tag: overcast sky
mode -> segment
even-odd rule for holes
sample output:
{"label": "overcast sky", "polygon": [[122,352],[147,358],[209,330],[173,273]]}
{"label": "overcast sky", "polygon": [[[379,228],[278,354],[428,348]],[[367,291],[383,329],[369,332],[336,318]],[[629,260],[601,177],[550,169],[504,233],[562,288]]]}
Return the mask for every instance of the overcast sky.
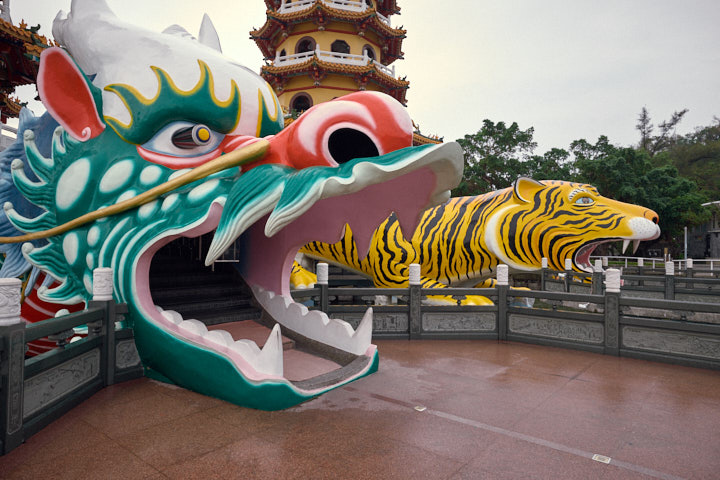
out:
{"label": "overcast sky", "polygon": [[[713,116],[720,116],[720,0],[455,0],[443,2],[427,0],[397,0],[403,12],[392,17],[393,24],[409,30],[403,44],[404,60],[396,61],[396,74],[411,81],[407,97],[410,114],[424,133],[444,136],[447,142],[479,130],[483,119],[518,123],[523,130],[533,125],[539,154],[553,147],[567,148],[572,140],[583,138],[593,142],[601,135],[606,134],[614,144],[629,145],[638,141],[635,125],[639,111],[646,106],[656,124],[669,118],[674,110],[690,109],[679,129],[679,134],[713,123]],[[196,35],[203,13],[207,12],[215,23],[225,54],[258,71],[263,58],[247,33],[265,22],[265,3],[261,0],[107,0],[111,8],[124,20],[158,31],[171,24],[180,24]],[[15,25],[23,18],[29,25],[41,25],[40,33],[51,36],[51,22],[58,10],[69,11],[71,0],[11,0],[11,14]],[[17,90],[24,102],[37,94],[32,86]]]}

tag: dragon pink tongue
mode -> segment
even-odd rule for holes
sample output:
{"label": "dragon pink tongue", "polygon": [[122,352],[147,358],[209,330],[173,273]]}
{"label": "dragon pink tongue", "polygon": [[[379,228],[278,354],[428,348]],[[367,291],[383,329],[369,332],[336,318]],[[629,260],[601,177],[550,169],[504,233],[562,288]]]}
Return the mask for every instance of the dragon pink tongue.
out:
{"label": "dragon pink tongue", "polygon": [[382,221],[394,211],[401,222],[401,227],[407,238],[411,236],[424,208],[429,204],[429,194],[421,197],[417,192],[432,192],[436,184],[436,176],[430,168],[423,168],[383,183],[369,186],[353,194],[320,200],[296,220],[272,237],[265,237],[264,230],[267,216],[254,224],[243,236],[243,252],[253,252],[243,256],[243,275],[248,282],[274,292],[289,296],[289,279],[291,263],[299,248],[305,244],[314,241],[329,243],[337,242],[341,238],[346,222],[350,225],[358,246],[360,259],[366,256],[372,234]]}

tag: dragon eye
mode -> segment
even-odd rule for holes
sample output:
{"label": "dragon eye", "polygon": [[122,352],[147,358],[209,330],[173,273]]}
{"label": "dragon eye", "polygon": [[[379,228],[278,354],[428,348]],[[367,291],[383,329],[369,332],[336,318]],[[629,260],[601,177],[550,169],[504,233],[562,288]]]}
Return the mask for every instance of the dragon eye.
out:
{"label": "dragon eye", "polygon": [[212,138],[212,134],[209,128],[204,125],[199,124],[194,126],[182,128],[175,131],[172,135],[172,142],[176,147],[184,149],[191,149],[200,146],[205,146],[209,144]]}
{"label": "dragon eye", "polygon": [[581,197],[577,199],[576,199],[574,203],[580,205],[590,205],[594,203],[593,199],[589,197]]}
{"label": "dragon eye", "polygon": [[181,157],[192,157],[204,155],[216,149],[224,137],[224,135],[214,131],[205,125],[181,121],[168,124],[156,133],[154,137],[141,146],[147,150],[165,155]]}

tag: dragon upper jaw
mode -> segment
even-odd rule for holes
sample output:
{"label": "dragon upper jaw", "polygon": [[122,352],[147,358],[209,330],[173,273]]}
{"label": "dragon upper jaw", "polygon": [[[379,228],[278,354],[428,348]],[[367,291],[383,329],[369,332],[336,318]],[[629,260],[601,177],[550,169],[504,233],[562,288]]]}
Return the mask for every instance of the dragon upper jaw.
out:
{"label": "dragon upper jaw", "polygon": [[[360,377],[368,372],[376,355],[376,347],[371,344],[372,330],[372,309],[368,310],[356,330],[345,321],[330,318],[323,312],[310,310],[292,300],[289,291],[289,274],[293,257],[300,246],[314,240],[334,242],[340,239],[347,221],[368,247],[373,230],[393,210],[412,232],[424,209],[447,198],[461,171],[462,158],[455,143],[408,152],[408,160],[391,165],[370,166],[359,163],[352,179],[332,177],[315,196],[283,218],[281,227],[268,237],[265,233],[272,207],[239,237],[223,241],[226,247],[238,240],[241,246],[240,270],[258,302],[269,316],[279,324],[274,327],[262,349],[251,340],[234,340],[230,333],[220,330],[209,331],[201,321],[185,319],[177,312],[164,310],[153,302],[148,280],[152,256],[163,246],[179,236],[196,237],[218,228],[225,204],[224,199],[215,199],[204,219],[182,231],[166,232],[150,242],[135,264],[134,296],[142,316],[159,329],[181,341],[224,357],[247,379],[254,382],[284,382],[306,395],[313,395]],[[353,368],[331,385],[326,384],[321,388],[299,388],[284,377],[281,332],[289,331],[351,357],[366,358],[361,368]],[[413,195],[398,195],[399,191],[411,191]],[[334,184],[342,184],[343,189],[337,189]],[[426,192],[425,198],[417,192]],[[386,173],[379,175],[378,168]],[[365,175],[363,170],[373,170]]]}

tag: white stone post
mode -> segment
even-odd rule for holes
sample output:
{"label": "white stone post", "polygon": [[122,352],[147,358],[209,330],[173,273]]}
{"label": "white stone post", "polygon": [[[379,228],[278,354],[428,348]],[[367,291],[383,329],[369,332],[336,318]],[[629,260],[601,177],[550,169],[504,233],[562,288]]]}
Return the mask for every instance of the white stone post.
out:
{"label": "white stone post", "polygon": [[409,285],[421,285],[421,268],[419,264],[415,263],[409,265]]}
{"label": "white stone post", "polygon": [[595,259],[594,266],[594,271],[597,272],[602,272],[603,270],[602,264],[602,260],[598,259]]}
{"label": "white stone post", "polygon": [[20,307],[22,282],[16,278],[0,278],[0,326],[7,326],[17,324],[22,322],[20,315]]}
{"label": "white stone post", "polygon": [[316,267],[317,283],[320,285],[327,285],[329,281],[329,275],[328,264],[323,262],[319,262]]}
{"label": "white stone post", "polygon": [[669,261],[665,262],[665,275],[670,276],[674,276],[675,274],[675,266],[673,261]]}
{"label": "white stone post", "polygon": [[602,258],[602,265],[603,267],[607,267],[608,265],[608,257],[604,256]]}
{"label": "white stone post", "polygon": [[503,264],[499,264],[497,267],[497,285],[504,286],[509,286],[509,269],[507,265]]}
{"label": "white stone post", "polygon": [[605,282],[606,292],[615,293],[619,293],[621,284],[621,272],[617,269],[612,268],[605,271]]}
{"label": "white stone post", "polygon": [[567,272],[568,271],[572,270],[572,259],[568,258],[566,258],[564,262],[564,268]]}
{"label": "white stone post", "polygon": [[541,268],[546,269],[548,268],[548,260],[546,257],[542,257],[541,262]]}
{"label": "white stone post", "polygon": [[638,258],[637,261],[637,266],[639,267],[643,267],[644,265],[644,259],[642,258]]}
{"label": "white stone post", "polygon": [[93,301],[110,301],[113,297],[113,270],[110,268],[96,268],[93,272]]}

